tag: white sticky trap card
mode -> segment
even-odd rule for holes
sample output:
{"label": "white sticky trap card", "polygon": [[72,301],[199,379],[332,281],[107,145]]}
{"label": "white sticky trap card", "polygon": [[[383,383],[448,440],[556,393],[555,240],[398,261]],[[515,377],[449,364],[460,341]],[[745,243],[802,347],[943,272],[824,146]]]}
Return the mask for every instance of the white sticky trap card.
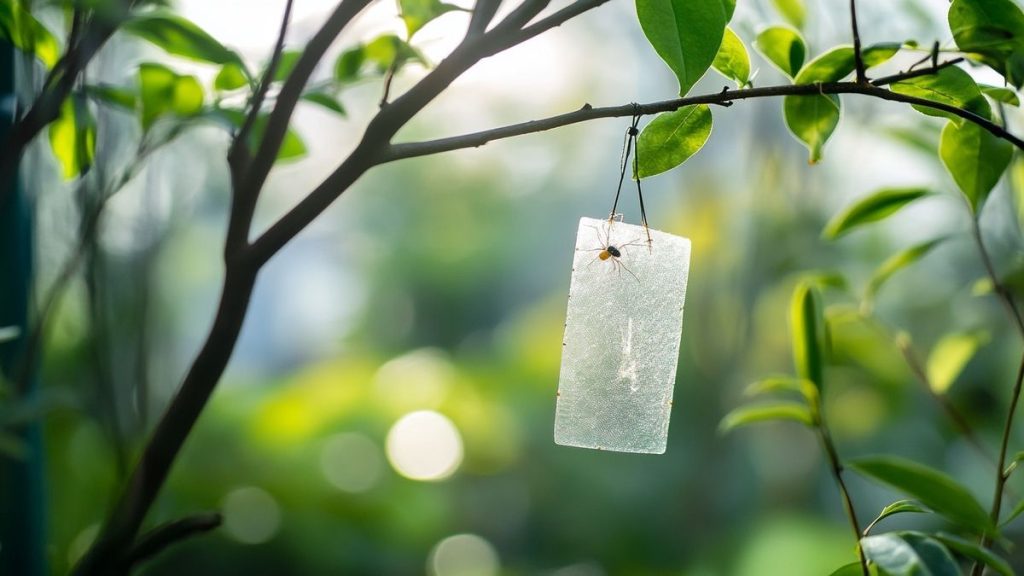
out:
{"label": "white sticky trap card", "polygon": [[625,452],[661,454],[665,452],[681,336],[683,309],[690,262],[690,240],[651,229],[649,246],[644,227],[582,217],[578,230],[565,328],[554,432],[555,442],[562,445]]}

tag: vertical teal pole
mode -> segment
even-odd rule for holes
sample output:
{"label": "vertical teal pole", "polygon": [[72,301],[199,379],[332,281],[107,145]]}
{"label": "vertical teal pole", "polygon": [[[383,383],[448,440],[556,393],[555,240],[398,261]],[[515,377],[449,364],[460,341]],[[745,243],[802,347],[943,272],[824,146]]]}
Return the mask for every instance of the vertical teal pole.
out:
{"label": "vertical teal pole", "polygon": [[[47,573],[45,509],[45,461],[40,423],[33,422],[15,431],[29,449],[23,458],[16,459],[0,454],[0,575],[43,576]],[[17,339],[0,344],[0,373],[10,376],[14,373],[23,354],[26,339],[33,261],[33,207],[16,172],[11,182],[0,182],[1,187],[14,187],[15,194],[9,196],[5,206],[0,206],[0,327],[17,326],[21,334]],[[15,76],[15,52],[10,44],[0,40],[0,100],[9,104],[16,97]],[[12,105],[0,106],[0,142],[5,141],[13,122]],[[29,367],[33,372],[22,391],[17,392],[17,399],[33,401],[39,393],[33,367]]]}

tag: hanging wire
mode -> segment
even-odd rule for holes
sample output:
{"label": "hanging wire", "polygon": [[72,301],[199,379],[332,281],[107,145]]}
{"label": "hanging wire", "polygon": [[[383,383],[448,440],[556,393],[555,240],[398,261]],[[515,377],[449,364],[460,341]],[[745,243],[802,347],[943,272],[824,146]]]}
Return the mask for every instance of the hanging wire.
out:
{"label": "hanging wire", "polygon": [[633,175],[636,182],[641,214],[641,219],[647,238],[648,245],[652,244],[642,193],[641,183],[639,175],[639,148],[636,143],[639,132],[638,126],[641,116],[639,104],[633,103],[634,111],[631,124],[625,134],[622,152],[620,159],[620,174],[612,209],[609,216],[609,224],[613,223],[617,215],[616,212],[627,168],[630,164],[629,160],[632,152],[632,163]]}

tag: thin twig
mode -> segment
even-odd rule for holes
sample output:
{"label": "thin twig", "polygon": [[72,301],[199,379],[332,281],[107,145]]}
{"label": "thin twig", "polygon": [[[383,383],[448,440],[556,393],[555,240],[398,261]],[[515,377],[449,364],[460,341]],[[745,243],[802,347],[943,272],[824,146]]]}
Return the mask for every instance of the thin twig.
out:
{"label": "thin twig", "polygon": [[867,560],[859,543],[862,533],[849,491],[845,483],[843,476],[844,469],[833,442],[824,418],[820,397],[814,409],[814,415],[815,427],[827,457],[832,475],[839,489],[845,512],[854,533],[860,565],[864,576],[869,576]]}
{"label": "thin twig", "polygon": [[861,50],[861,41],[859,31],[855,0],[850,0],[850,11],[855,65],[856,83],[864,83],[867,81],[865,71],[865,66]]}
{"label": "thin twig", "polygon": [[215,512],[209,512],[186,517],[159,526],[140,536],[138,542],[127,555],[126,562],[128,568],[135,566],[157,554],[172,545],[186,539],[206,533],[219,527],[222,522],[222,514]]}

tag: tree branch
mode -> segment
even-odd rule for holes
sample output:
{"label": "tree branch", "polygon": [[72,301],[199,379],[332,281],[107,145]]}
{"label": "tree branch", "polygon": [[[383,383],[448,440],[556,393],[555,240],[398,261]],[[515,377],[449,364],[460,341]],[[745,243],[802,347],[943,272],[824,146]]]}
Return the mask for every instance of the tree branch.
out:
{"label": "tree branch", "polygon": [[219,527],[222,522],[222,514],[215,512],[208,512],[182,518],[159,526],[142,535],[127,557],[126,562],[129,567],[135,566],[157,554],[169,547],[186,539],[206,533]]}
{"label": "tree branch", "polygon": [[850,10],[855,66],[855,78],[857,83],[866,83],[865,66],[861,50],[861,42],[858,23],[855,0],[850,0]]}

